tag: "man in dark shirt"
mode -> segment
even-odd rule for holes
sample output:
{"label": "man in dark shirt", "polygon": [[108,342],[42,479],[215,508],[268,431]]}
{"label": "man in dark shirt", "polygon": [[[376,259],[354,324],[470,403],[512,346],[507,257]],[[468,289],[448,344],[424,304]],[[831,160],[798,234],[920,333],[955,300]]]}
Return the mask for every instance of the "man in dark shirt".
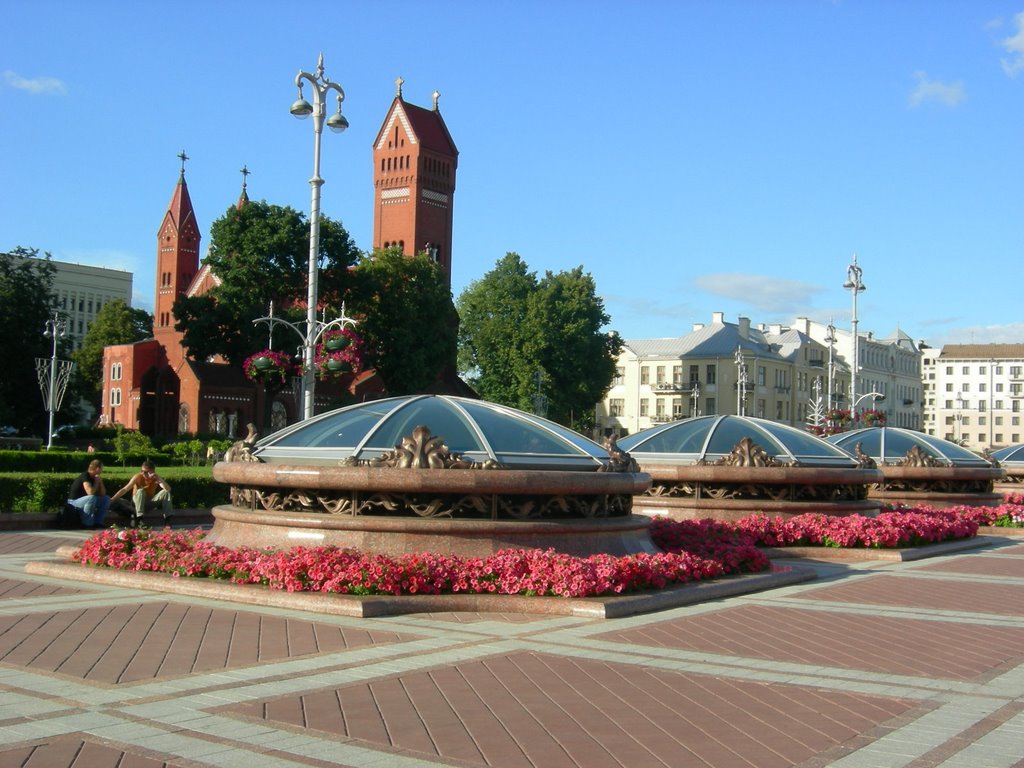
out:
{"label": "man in dark shirt", "polygon": [[69,493],[68,503],[78,509],[81,522],[84,527],[102,528],[111,500],[106,491],[102,477],[103,465],[100,460],[92,460],[87,469],[72,483]]}

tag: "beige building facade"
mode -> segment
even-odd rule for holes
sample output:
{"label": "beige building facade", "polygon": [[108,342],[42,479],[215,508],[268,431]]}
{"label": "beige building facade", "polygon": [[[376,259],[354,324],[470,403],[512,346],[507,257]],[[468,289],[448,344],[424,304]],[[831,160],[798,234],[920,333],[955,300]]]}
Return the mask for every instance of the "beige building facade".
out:
{"label": "beige building facade", "polygon": [[1020,443],[1024,434],[1022,415],[1024,396],[1024,344],[969,344],[965,345],[946,345],[940,349],[926,349],[923,358],[924,394],[924,432],[953,441],[978,452]]}
{"label": "beige building facade", "polygon": [[133,274],[126,271],[90,266],[53,260],[52,263],[56,269],[53,281],[53,291],[58,309],[68,321],[68,335],[73,341],[75,350],[80,347],[89,328],[103,306],[111,300],[119,299],[131,307],[133,284]]}
{"label": "beige building facade", "polygon": [[[740,317],[736,323],[726,322],[722,312],[715,312],[709,324],[696,323],[689,334],[673,338],[625,341],[618,360],[617,371],[612,387],[596,409],[597,436],[629,434],[662,423],[695,416],[737,414],[774,420],[803,428],[813,416],[816,402],[827,410],[829,363],[829,349],[799,328],[776,325],[752,326],[748,318]],[[849,381],[848,366],[834,354],[831,367],[834,396],[846,391]]]}

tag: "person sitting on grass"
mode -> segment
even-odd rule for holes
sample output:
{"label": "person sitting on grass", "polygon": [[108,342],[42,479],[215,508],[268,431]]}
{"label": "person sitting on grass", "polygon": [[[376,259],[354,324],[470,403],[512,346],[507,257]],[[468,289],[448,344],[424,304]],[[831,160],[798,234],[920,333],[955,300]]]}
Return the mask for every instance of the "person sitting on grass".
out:
{"label": "person sitting on grass", "polygon": [[168,483],[156,473],[153,461],[147,460],[141,464],[141,471],[137,473],[120,489],[111,497],[111,501],[115,501],[124,495],[130,492],[134,503],[134,514],[132,518],[131,527],[135,527],[142,519],[146,510],[161,505],[164,523],[169,522],[173,512],[171,497],[171,489]]}
{"label": "person sitting on grass", "polygon": [[70,486],[68,503],[79,510],[80,521],[83,527],[90,528],[102,528],[112,499],[107,494],[101,475],[103,470],[103,463],[99,460],[94,458],[89,464],[87,470],[75,479]]}

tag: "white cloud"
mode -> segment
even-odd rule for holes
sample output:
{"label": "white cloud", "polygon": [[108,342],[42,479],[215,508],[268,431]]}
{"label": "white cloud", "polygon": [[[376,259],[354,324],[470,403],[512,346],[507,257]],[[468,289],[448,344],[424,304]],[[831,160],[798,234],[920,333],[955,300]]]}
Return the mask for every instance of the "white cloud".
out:
{"label": "white cloud", "polygon": [[1013,17],[1016,28],[1016,34],[1001,41],[1001,45],[1010,56],[1000,60],[1005,73],[1011,77],[1015,77],[1017,73],[1024,69],[1024,11]]}
{"label": "white cloud", "polygon": [[966,90],[962,80],[949,84],[934,80],[929,80],[926,72],[918,71],[913,74],[918,82],[909,98],[909,106],[917,107],[926,102],[937,102],[946,106],[955,107],[966,98]]}
{"label": "white cloud", "polygon": [[799,281],[768,276],[737,273],[717,273],[698,276],[695,280],[696,287],[714,295],[744,303],[754,309],[767,313],[792,313],[794,306],[810,306],[815,296],[820,293],[820,286]]}
{"label": "white cloud", "polygon": [[936,336],[936,340],[926,339],[930,344],[937,347],[946,344],[1019,344],[1024,343],[1024,323],[1016,323],[966,326],[951,328]]}
{"label": "white cloud", "polygon": [[20,90],[24,90],[34,94],[48,93],[65,94],[67,90],[64,82],[58,79],[47,77],[25,78],[10,70],[3,70],[3,80],[8,86]]}

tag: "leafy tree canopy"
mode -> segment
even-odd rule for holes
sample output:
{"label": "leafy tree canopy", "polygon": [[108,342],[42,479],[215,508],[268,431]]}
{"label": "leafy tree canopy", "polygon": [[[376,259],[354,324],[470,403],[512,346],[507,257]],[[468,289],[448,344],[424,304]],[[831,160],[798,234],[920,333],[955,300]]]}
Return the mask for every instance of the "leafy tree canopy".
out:
{"label": "leafy tree canopy", "polygon": [[[193,297],[180,296],[174,304],[175,328],[184,333],[183,343],[191,357],[199,359],[221,354],[234,364],[239,364],[252,353],[268,345],[268,329],[264,326],[254,326],[252,321],[267,314],[270,302],[274,301],[275,315],[300,322],[305,316],[309,251],[309,224],[304,214],[289,207],[251,201],[239,208],[233,206],[211,226],[211,247],[205,262],[221,283],[204,295]],[[340,223],[323,216],[320,220],[318,296],[323,304],[338,308],[350,282],[349,267],[355,263],[359,253],[347,232]],[[274,349],[294,349],[301,343],[299,337],[287,328],[281,327],[274,333]]]}
{"label": "leafy tree canopy", "polygon": [[79,349],[74,354],[79,390],[83,396],[99,405],[98,397],[102,394],[103,373],[102,368],[104,346],[128,344],[152,337],[153,333],[153,316],[144,310],[129,307],[123,300],[115,299],[105,303],[90,326]]}
{"label": "leafy tree canopy", "polygon": [[610,322],[592,277],[579,267],[567,272],[547,273],[539,280],[517,253],[508,253],[483,278],[470,284],[457,300],[461,323],[459,337],[459,367],[483,398],[532,411],[536,394],[546,397],[548,418],[583,429],[592,422],[594,405],[604,396],[614,377],[615,361],[622,345],[618,335],[601,330]]}
{"label": "leafy tree canopy", "polygon": [[[16,247],[12,251],[0,254],[0,325],[4,330],[4,359],[5,373],[0,379],[0,424],[14,426],[23,430],[38,430],[45,425],[44,408],[36,373],[36,358],[49,358],[53,354],[52,341],[43,336],[46,321],[51,318],[55,305],[52,293],[53,276],[56,270],[48,253],[40,257],[37,249]],[[58,354],[65,358],[71,342],[59,339]]]}
{"label": "leafy tree canopy", "polygon": [[456,356],[456,315],[445,275],[439,266],[423,254],[411,258],[403,255],[400,249],[377,250],[360,259],[353,273],[354,281],[347,308],[362,316],[356,331],[364,338],[367,365],[375,369],[391,395],[418,393],[430,389],[446,366],[453,366]]}

